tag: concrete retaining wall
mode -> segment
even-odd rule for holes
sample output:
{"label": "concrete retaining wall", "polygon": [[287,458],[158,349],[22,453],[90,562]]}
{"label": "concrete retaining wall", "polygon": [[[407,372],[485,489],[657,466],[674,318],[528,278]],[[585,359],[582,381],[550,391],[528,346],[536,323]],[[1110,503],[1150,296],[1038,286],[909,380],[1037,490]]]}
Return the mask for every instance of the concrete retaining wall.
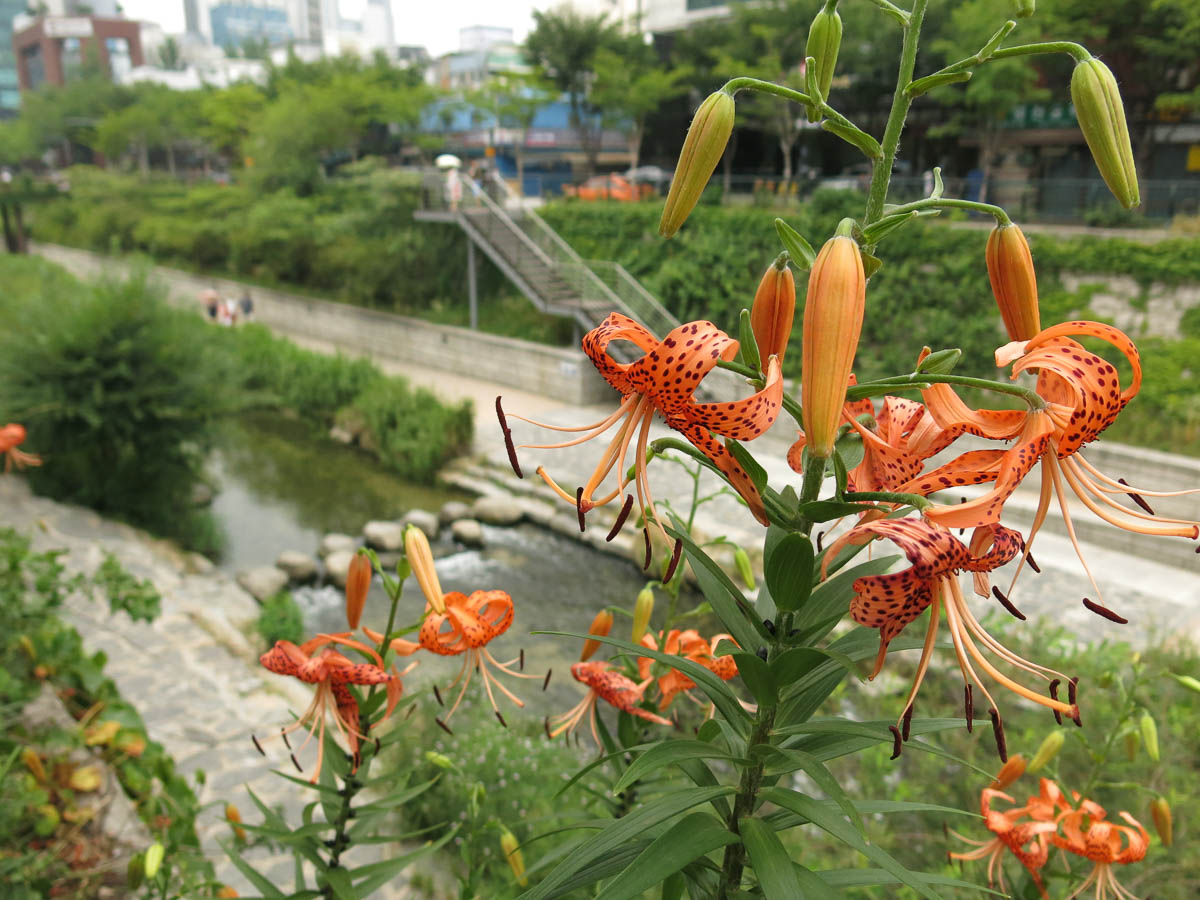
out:
{"label": "concrete retaining wall", "polygon": [[[611,399],[612,389],[601,379],[583,352],[488,334],[458,327],[432,324],[421,320],[202,275],[154,265],[152,271],[168,289],[171,303],[184,308],[199,309],[198,294],[213,287],[224,295],[238,297],[246,287],[253,296],[256,319],[280,335],[329,343],[349,354],[402,362],[462,375],[558,399],[566,404],[587,405]],[[49,244],[37,244],[32,251],[85,278],[108,272],[123,274],[134,268],[134,263],[82,250]]]}

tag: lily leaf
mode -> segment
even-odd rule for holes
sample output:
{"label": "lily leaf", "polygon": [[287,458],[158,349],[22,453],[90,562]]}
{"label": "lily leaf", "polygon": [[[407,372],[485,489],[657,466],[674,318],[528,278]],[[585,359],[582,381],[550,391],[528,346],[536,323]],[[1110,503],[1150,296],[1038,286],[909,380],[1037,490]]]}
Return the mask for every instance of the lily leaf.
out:
{"label": "lily leaf", "polygon": [[738,840],[737,835],[730,832],[714,817],[706,813],[692,813],[682,819],[653,841],[599,894],[596,900],[628,900],[659,884],[699,857]]}

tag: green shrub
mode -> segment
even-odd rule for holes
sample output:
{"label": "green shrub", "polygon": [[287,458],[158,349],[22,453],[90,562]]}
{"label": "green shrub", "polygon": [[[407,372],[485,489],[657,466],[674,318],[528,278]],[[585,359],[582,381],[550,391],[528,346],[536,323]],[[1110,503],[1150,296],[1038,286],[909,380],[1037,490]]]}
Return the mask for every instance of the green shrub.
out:
{"label": "green shrub", "polygon": [[276,641],[283,640],[298,644],[304,640],[305,632],[302,612],[290,593],[286,590],[279,592],[262,603],[259,617],[255,627],[267,647],[273,646]]}
{"label": "green shrub", "polygon": [[412,389],[404,379],[389,378],[372,381],[354,403],[354,409],[361,414],[379,456],[385,464],[419,479],[432,477],[443,462],[469,445],[473,422],[471,405],[468,401],[453,408],[446,407],[430,392],[422,388]]}
{"label": "green shrub", "polygon": [[195,318],[167,308],[160,292],[141,276],[122,283],[105,281],[67,288],[60,276],[21,298],[10,295],[2,302],[7,329],[0,341],[0,413],[5,420],[24,422],[29,432],[28,446],[43,455],[46,464],[27,473],[38,493],[82,505],[188,543],[197,530],[190,497],[205,460],[209,422],[227,407],[227,398],[217,389],[222,380]]}

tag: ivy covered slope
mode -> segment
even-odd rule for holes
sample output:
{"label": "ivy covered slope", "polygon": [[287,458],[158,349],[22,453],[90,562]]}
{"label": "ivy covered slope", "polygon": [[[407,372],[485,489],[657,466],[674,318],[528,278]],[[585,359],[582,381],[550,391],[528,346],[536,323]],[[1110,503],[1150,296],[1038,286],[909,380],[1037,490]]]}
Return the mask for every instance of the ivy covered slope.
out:
{"label": "ivy covered slope", "polygon": [[[618,260],[680,319],[733,320],[754,295],[755,285],[780,248],[771,217],[759,209],[699,205],[677,235],[665,242],[656,236],[662,204],[582,203],[568,202],[547,205],[540,213],[584,258]],[[989,364],[995,348],[1006,341],[987,282],[984,251],[988,232],[947,227],[939,222],[912,223],[893,239],[884,267],[872,279],[869,303],[876,312],[865,320],[856,366],[861,379],[910,368],[909,345],[956,346],[964,351],[959,373],[991,377],[997,373]],[[1144,291],[1154,282],[1170,285],[1200,283],[1200,239],[1190,237],[1147,243],[1104,237],[1060,238],[1037,234],[1030,236],[1038,276],[1043,321],[1048,323],[1086,314],[1093,289],[1085,282],[1076,292],[1064,289],[1063,273],[1103,278],[1120,275],[1132,277]],[[1200,310],[1185,312],[1177,338],[1139,337],[1146,379],[1140,394],[1108,435],[1115,440],[1200,456],[1200,370],[1191,362],[1200,357]],[[862,211],[859,193],[818,189],[806,204],[785,215],[788,222],[807,235],[829,234],[841,218]],[[801,355],[793,351],[785,360],[785,374],[797,376]]]}

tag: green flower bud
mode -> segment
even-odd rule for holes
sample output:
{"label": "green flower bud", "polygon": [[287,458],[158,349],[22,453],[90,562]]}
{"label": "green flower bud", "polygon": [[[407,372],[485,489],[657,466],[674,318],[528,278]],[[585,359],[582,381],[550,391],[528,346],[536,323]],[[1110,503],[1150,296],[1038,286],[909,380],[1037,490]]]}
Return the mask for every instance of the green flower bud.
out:
{"label": "green flower bud", "polygon": [[1127,209],[1140,205],[1140,194],[1123,104],[1115,78],[1109,68],[1098,59],[1094,57],[1076,64],[1071,81],[1071,95],[1079,124],[1100,174],[1117,200]]}
{"label": "green flower bud", "polygon": [[159,842],[155,842],[146,850],[144,868],[145,875],[147,879],[153,879],[159,870],[165,854],[165,847]]}
{"label": "green flower bud", "polygon": [[733,96],[723,91],[717,91],[710,95],[699,107],[690,126],[679,157],[660,222],[659,233],[667,239],[676,233],[697,203],[711,175],[724,152],[733,128],[735,109]]}
{"label": "green flower bud", "polygon": [[140,887],[144,880],[144,855],[139,853],[132,856],[127,865],[127,871],[126,876],[127,882],[127,886],[131,891],[135,891]]}
{"label": "green flower bud", "polygon": [[736,567],[743,582],[748,590],[753,590],[756,585],[754,574],[749,555],[745,549],[739,546],[735,550],[734,558]]}
{"label": "green flower bud", "polygon": [[647,631],[655,602],[654,590],[650,587],[645,587],[638,594],[635,603],[631,640],[635,644],[639,643]]}
{"label": "green flower bud", "polygon": [[1132,730],[1124,731],[1123,740],[1127,759],[1130,763],[1136,760],[1138,750],[1141,742],[1138,732]]}
{"label": "green flower bud", "polygon": [[454,768],[454,763],[449,757],[435,751],[426,751],[424,755],[426,760],[430,763],[445,770],[449,770]]}
{"label": "green flower bud", "polygon": [[1036,774],[1057,756],[1065,741],[1064,733],[1060,730],[1054,730],[1046,735],[1026,770],[1031,774]]}
{"label": "green flower bud", "polygon": [[1019,18],[1026,18],[1031,16],[1035,13],[1036,5],[1035,0],[1014,0],[1013,5],[1016,17]]}
{"label": "green flower bud", "polygon": [[1139,725],[1142,741],[1146,748],[1147,753],[1153,761],[1158,762],[1160,758],[1158,739],[1155,719],[1148,713],[1144,713],[1140,720]]}
{"label": "green flower bud", "polygon": [[809,30],[805,56],[814,58],[816,65],[815,81],[820,92],[819,100],[824,101],[828,98],[842,39],[842,22],[836,9],[827,4],[814,18]]}

